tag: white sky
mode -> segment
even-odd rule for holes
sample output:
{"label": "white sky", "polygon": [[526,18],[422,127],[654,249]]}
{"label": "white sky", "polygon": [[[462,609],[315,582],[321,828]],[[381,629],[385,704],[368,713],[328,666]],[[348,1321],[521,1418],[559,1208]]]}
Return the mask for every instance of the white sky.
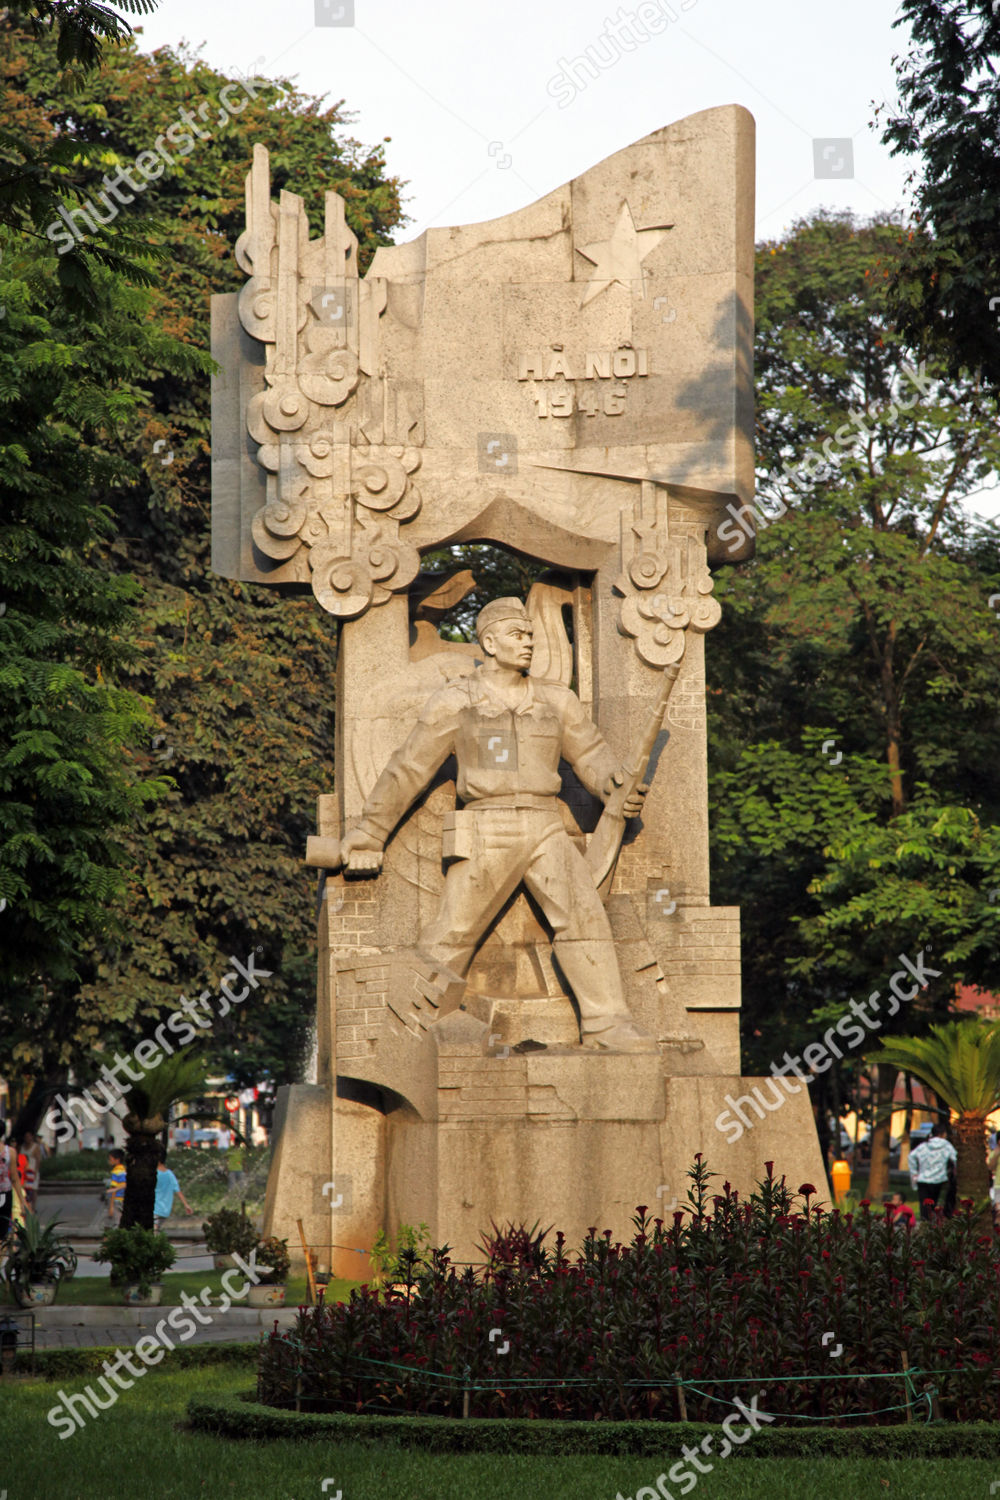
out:
{"label": "white sky", "polygon": [[[388,135],[387,166],[407,181],[408,239],[429,226],[480,221],[521,208],[635,139],[697,110],[733,102],[747,106],[758,122],[758,237],[771,237],[821,205],[869,213],[900,208],[905,165],[890,157],[870,128],[872,102],[893,97],[892,55],[907,43],[906,30],[892,32],[895,0],[841,0],[835,8],[809,0],[659,0],[661,32],[644,41],[626,35],[618,57],[603,35],[607,20],[636,14],[641,0],[576,0],[548,6],[529,0],[484,5],[388,0],[165,0],[143,24],[143,48],[188,41],[215,67],[290,75],[304,91],[344,102],[357,116],[351,133],[369,145]],[[813,169],[813,139],[848,137],[854,142],[854,176],[816,181]],[[604,64],[596,80],[580,69],[584,84],[566,104],[571,90],[548,85],[560,72],[561,61],[581,57],[591,46]],[[354,8],[355,25],[315,25],[316,13],[327,16]]]}
{"label": "white sky", "polygon": [[[218,69],[293,77],[303,91],[344,105],[356,115],[349,132],[368,146],[388,136],[387,167],[405,181],[404,206],[411,220],[395,237],[410,240],[428,227],[476,222],[520,209],[621,148],[660,127],[702,109],[734,102],[749,108],[757,123],[757,238],[775,238],[820,207],[852,210],[860,216],[903,210],[906,162],[890,156],[871,127],[874,103],[896,98],[892,57],[910,45],[906,27],[893,31],[897,0],[842,0],[835,6],[800,0],[574,0],[548,6],[529,0],[484,5],[393,0],[162,0],[158,11],[143,21],[143,49],[187,41]],[[853,175],[815,178],[814,140],[849,140],[853,148]],[[648,14],[655,4],[662,30],[645,40],[614,41],[615,22]],[[598,72],[577,66],[575,89],[556,80],[589,49],[601,62]],[[996,491],[971,501],[983,514],[998,513]],[[354,24],[316,24],[339,14]],[[827,155],[841,169],[841,146]]]}

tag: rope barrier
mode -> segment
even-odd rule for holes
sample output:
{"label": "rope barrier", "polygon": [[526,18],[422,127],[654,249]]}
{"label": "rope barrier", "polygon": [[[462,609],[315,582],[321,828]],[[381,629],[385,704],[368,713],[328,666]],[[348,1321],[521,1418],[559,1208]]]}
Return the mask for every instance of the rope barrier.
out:
{"label": "rope barrier", "polygon": [[[926,1405],[926,1422],[933,1420],[933,1399],[939,1392],[934,1384],[921,1393],[916,1390],[916,1378],[965,1374],[975,1368],[970,1366],[939,1370],[923,1370],[918,1367],[898,1371],[852,1372],[821,1374],[750,1375],[744,1377],[701,1377],[682,1379],[672,1376],[657,1380],[620,1380],[611,1375],[596,1373],[592,1376],[564,1377],[558,1380],[508,1376],[482,1383],[472,1381],[468,1369],[461,1375],[423,1367],[373,1359],[359,1354],[348,1353],[346,1358],[365,1364],[447,1383],[460,1388],[466,1397],[470,1392],[493,1392],[507,1388],[521,1390],[561,1389],[613,1382],[620,1389],[686,1389],[708,1401],[734,1409],[734,1403],[701,1390],[702,1384],[787,1384],[817,1381],[900,1380],[907,1392],[906,1402],[872,1410],[816,1415],[793,1413],[765,1413],[782,1419],[814,1422],[839,1421],[911,1410]],[[293,1342],[286,1333],[278,1341],[291,1349],[302,1349],[301,1343]]]}

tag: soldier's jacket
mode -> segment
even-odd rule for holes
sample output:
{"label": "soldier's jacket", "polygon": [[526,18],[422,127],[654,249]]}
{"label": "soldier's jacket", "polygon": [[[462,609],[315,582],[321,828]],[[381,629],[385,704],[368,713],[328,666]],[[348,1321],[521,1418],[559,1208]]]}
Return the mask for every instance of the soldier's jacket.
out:
{"label": "soldier's jacket", "polygon": [[556,682],[524,678],[524,699],[514,712],[491,689],[486,671],[478,670],[441,688],[429,700],[407,741],[393,754],[366,802],[360,828],[383,843],[401,817],[448,757],[454,753],[458,765],[457,792],[462,802],[474,804],[481,799],[526,796],[554,797],[560,790],[559,760],[565,758],[587,789],[598,797],[619,763],[573,691]]}

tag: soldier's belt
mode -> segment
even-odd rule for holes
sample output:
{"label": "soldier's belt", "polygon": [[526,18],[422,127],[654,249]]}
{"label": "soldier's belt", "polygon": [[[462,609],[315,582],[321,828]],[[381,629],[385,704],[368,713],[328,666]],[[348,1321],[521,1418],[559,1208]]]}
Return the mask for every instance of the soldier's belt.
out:
{"label": "soldier's belt", "polygon": [[471,800],[465,803],[463,810],[468,811],[491,810],[526,810],[557,811],[559,798],[554,794],[548,795],[524,793],[517,794],[503,794]]}
{"label": "soldier's belt", "polygon": [[462,808],[446,814],[443,821],[443,838],[442,855],[445,860],[477,857],[483,852],[482,837],[487,831],[469,814],[494,811],[499,812],[535,811],[544,812],[562,822],[556,795],[547,796],[522,793],[475,799],[469,802]]}

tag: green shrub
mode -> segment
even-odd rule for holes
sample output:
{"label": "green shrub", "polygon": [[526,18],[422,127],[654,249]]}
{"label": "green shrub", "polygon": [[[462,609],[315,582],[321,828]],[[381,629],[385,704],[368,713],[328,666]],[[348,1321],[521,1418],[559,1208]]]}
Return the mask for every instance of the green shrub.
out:
{"label": "green shrub", "polygon": [[637,1208],[632,1239],[624,1245],[592,1228],[578,1254],[569,1255],[561,1232],[549,1249],[535,1232],[512,1229],[492,1235],[490,1263],[480,1271],[454,1269],[445,1250],[434,1250],[402,1294],[356,1289],[347,1304],[300,1309],[293,1329],[274,1333],[261,1345],[260,1399],[310,1412],[411,1412],[460,1417],[466,1400],[473,1416],[672,1421],[681,1413],[679,1382],[691,1420],[716,1418],[734,1396],[766,1391],[768,1409],[790,1419],[904,1421],[907,1407],[925,1417],[934,1387],[942,1414],[952,1420],[996,1420],[1000,1412],[1000,1229],[970,1212],[950,1220],[939,1217],[913,1230],[862,1203],[857,1214],[824,1211],[810,1183],[793,1193],[771,1171],[746,1203],[728,1186],[714,1194],[706,1165],[696,1160],[687,1202],[667,1224]]}
{"label": "green shrub", "polygon": [[415,1227],[407,1224],[401,1224],[394,1243],[381,1228],[376,1235],[370,1257],[374,1273],[372,1281],[375,1286],[405,1282],[413,1279],[418,1267],[429,1265],[431,1248],[429,1228],[425,1222]]}
{"label": "green shrub", "polygon": [[221,1209],[204,1220],[203,1229],[206,1245],[212,1254],[239,1254],[245,1257],[257,1246],[258,1234],[252,1221],[238,1210]]}
{"label": "green shrub", "polygon": [[151,1286],[175,1262],[176,1254],[166,1235],[136,1224],[126,1228],[105,1228],[95,1259],[99,1263],[109,1262],[111,1267],[110,1280],[113,1285],[137,1286],[140,1297],[149,1297]]}
{"label": "green shrub", "polygon": [[[438,1453],[619,1456],[661,1458],[666,1451],[679,1452],[685,1443],[697,1446],[706,1435],[718,1433],[719,1423],[596,1422],[499,1419],[455,1420],[439,1417],[326,1414],[278,1410],[255,1402],[250,1396],[192,1396],[187,1409],[189,1424],[195,1429],[227,1438],[256,1442],[293,1439],[322,1441],[328,1444],[368,1443],[383,1449],[418,1449]],[[784,1458],[815,1460],[828,1457],[895,1459],[972,1458],[995,1461],[999,1436],[997,1424],[924,1423],[896,1427],[852,1425],[844,1428],[798,1424],[762,1427],[751,1442],[733,1448],[729,1458],[740,1462]]]}
{"label": "green shrub", "polygon": [[256,1249],[256,1268],[268,1273],[261,1279],[276,1283],[283,1283],[287,1278],[291,1264],[287,1246],[287,1240],[271,1236],[258,1241]]}

